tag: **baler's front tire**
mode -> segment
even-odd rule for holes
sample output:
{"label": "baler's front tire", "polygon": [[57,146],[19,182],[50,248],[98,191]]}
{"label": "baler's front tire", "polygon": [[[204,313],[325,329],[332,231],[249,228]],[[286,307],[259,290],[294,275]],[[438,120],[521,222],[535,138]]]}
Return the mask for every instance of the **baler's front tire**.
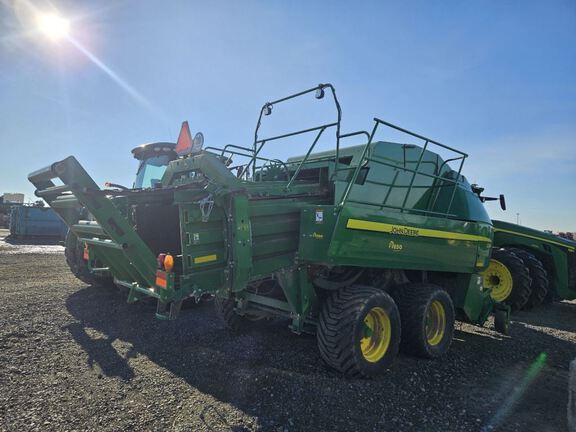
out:
{"label": "baler's front tire", "polygon": [[523,260],[524,264],[527,268],[532,281],[531,286],[531,293],[525,307],[532,308],[542,304],[548,293],[549,285],[548,274],[540,260],[539,260],[531,253],[521,249],[514,248],[510,249],[513,253]]}
{"label": "baler's front tire", "polygon": [[519,310],[523,308],[529,300],[531,293],[531,285],[532,281],[528,269],[521,258],[508,249],[500,248],[493,251],[489,267],[482,273],[484,286],[491,289],[491,296],[495,301],[508,304],[514,310]]}
{"label": "baler's front tire", "polygon": [[114,286],[113,278],[109,276],[96,276],[90,272],[87,263],[83,258],[84,246],[79,242],[77,237],[70,229],[67,233],[65,241],[65,256],[67,264],[74,276],[83,282],[89,285],[109,287]]}
{"label": "baler's front tire", "polygon": [[317,335],[318,346],[322,358],[329,366],[342,373],[352,376],[359,376],[370,377],[380,374],[391,365],[397,354],[400,341],[401,327],[398,309],[392,298],[385,292],[372,287],[355,285],[343,288],[331,294],[326,300],[320,313]]}
{"label": "baler's front tire", "polygon": [[449,350],[453,337],[455,318],[453,303],[448,293],[436,285],[420,283],[413,283],[404,285],[396,288],[394,295],[399,308],[402,325],[402,338],[400,347],[403,352],[425,358],[436,358],[442,356]]}

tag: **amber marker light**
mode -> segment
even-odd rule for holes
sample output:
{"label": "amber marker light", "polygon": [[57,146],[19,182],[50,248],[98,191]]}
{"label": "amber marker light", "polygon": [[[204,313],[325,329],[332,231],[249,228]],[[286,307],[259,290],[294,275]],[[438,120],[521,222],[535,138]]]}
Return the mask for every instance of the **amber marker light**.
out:
{"label": "amber marker light", "polygon": [[174,264],[174,259],[172,255],[167,253],[164,259],[164,267],[165,271],[169,273],[173,270]]}

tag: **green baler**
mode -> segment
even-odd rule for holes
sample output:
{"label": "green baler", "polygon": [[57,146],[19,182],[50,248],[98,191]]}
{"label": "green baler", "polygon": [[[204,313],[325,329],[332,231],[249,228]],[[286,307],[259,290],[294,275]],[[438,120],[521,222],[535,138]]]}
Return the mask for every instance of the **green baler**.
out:
{"label": "green baler", "polygon": [[[199,148],[185,122],[175,149],[178,157],[168,162],[161,179],[146,187],[101,190],[73,156],[28,175],[39,197],[44,198],[66,222],[84,249],[87,268],[95,274],[112,274],[115,284],[129,289],[129,303],[148,297],[157,299],[157,318],[176,319],[183,300],[214,295],[218,312],[235,331],[254,318],[288,317],[293,332],[316,332],[321,355],[330,366],[346,374],[372,376],[384,370],[400,349],[426,358],[444,355],[451,343],[455,318],[482,325],[493,310],[499,330],[505,331],[509,310],[496,304],[482,284],[481,273],[489,264],[493,238],[492,224],[481,201],[461,173],[467,154],[376,118],[371,132],[340,133],[341,110],[332,84],[323,84],[262,106],[252,147]],[[265,138],[259,137],[260,124],[277,104],[314,94],[318,100],[328,94],[334,101],[337,120],[304,130]],[[286,138],[311,134],[314,138],[306,155],[284,161],[262,157],[262,149]],[[422,146],[376,141],[376,134],[384,125],[422,142]],[[314,148],[324,134],[334,131],[335,150],[316,154]],[[365,144],[343,148],[342,139],[365,138]],[[432,148],[438,148],[453,155],[445,161]],[[63,183],[57,186],[52,180],[58,178]]]}

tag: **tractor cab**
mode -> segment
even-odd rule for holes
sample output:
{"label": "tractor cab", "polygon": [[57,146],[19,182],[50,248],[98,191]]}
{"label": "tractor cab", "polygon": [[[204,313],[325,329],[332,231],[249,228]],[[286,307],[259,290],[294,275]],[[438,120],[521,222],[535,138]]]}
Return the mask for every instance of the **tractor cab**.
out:
{"label": "tractor cab", "polygon": [[156,142],[141,145],[132,150],[133,157],[140,161],[133,187],[135,189],[153,188],[159,184],[169,163],[179,157],[175,150],[177,144],[168,142]]}

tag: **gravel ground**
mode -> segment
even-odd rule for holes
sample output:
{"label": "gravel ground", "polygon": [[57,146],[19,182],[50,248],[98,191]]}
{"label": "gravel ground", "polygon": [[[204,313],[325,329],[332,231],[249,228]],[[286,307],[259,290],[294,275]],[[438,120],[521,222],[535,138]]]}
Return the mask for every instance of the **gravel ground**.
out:
{"label": "gravel ground", "polygon": [[227,431],[478,431],[564,431],[566,427],[567,386],[569,363],[576,355],[576,302],[565,302],[515,315],[508,338],[487,329],[459,323],[450,353],[440,360],[423,360],[401,355],[386,375],[376,380],[355,380],[344,378],[324,367],[317,352],[314,336],[294,336],[283,322],[259,322],[243,336],[230,336],[214,314],[210,301],[184,309],[177,321],[165,322],[154,319],[154,306],[149,304],[127,305],[118,290],[86,286],[68,273],[61,246],[13,246],[0,242],[0,430],[14,431],[119,430]]}

